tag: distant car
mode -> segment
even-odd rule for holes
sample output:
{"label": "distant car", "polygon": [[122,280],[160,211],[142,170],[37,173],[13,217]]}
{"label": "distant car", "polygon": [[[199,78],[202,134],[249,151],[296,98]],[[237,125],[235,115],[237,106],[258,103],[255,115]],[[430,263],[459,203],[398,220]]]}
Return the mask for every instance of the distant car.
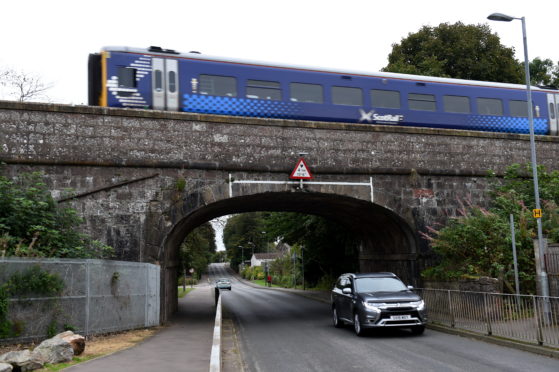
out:
{"label": "distant car", "polygon": [[352,324],[357,335],[361,336],[365,329],[388,327],[406,327],[411,329],[412,333],[418,335],[423,334],[427,320],[427,313],[424,301],[415,293],[410,290],[414,287],[406,287],[402,281],[393,273],[383,272],[385,273],[363,273],[355,274],[351,273],[340,275],[331,293],[331,307],[334,326],[338,328],[346,324]]}
{"label": "distant car", "polygon": [[226,278],[221,278],[217,280],[216,280],[215,284],[216,288],[221,289],[226,289],[231,290],[231,280]]}

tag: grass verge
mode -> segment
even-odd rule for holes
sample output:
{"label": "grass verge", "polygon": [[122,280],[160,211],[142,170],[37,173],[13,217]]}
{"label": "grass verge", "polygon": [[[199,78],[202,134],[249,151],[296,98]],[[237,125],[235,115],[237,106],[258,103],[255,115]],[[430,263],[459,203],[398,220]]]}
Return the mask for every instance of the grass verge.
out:
{"label": "grass verge", "polygon": [[78,356],[75,356],[72,361],[66,363],[54,364],[47,364],[41,369],[37,370],[37,372],[52,371],[59,371],[63,369],[71,366],[77,364],[90,360],[97,357],[102,356],[100,355],[90,355],[82,357]]}
{"label": "grass verge", "polygon": [[184,291],[183,288],[179,287],[178,290],[178,298],[182,298],[187,294],[193,290],[195,288],[186,288]]}

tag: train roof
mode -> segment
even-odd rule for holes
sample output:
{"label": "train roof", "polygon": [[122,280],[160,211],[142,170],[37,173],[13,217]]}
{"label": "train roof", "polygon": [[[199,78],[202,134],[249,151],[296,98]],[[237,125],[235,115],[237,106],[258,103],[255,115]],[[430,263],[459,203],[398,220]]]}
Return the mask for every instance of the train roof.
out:
{"label": "train roof", "polygon": [[[357,76],[361,76],[414,81],[460,85],[491,87],[498,88],[522,90],[526,90],[526,85],[520,84],[503,83],[471,80],[425,76],[387,72],[375,72],[355,70],[334,69],[321,67],[267,62],[253,60],[221,57],[202,54],[198,52],[181,53],[174,50],[157,47],[143,48],[139,48],[119,46],[106,46],[101,49],[102,51],[115,52],[136,53],[140,54],[189,59],[247,65],[251,65],[283,69],[290,69],[303,71],[332,73]],[[535,91],[549,92],[558,93],[557,89],[532,86],[531,89]]]}

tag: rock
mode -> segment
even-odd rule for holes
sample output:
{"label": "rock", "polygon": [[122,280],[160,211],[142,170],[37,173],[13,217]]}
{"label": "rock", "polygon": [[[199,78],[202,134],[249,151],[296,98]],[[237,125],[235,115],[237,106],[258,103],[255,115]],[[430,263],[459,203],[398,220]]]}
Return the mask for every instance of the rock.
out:
{"label": "rock", "polygon": [[12,365],[8,363],[0,362],[0,372],[11,372],[13,369]]}
{"label": "rock", "polygon": [[25,372],[35,370],[43,367],[44,363],[34,355],[28,350],[24,350],[20,351],[14,351],[6,353],[0,356],[0,362],[7,363],[11,364],[13,367],[17,367],[20,371]]}
{"label": "rock", "polygon": [[48,339],[44,341],[38,346],[33,350],[32,354],[44,363],[49,363],[53,364],[71,361],[73,357],[74,353],[73,349],[70,343],[60,338],[53,337],[55,338]]}
{"label": "rock", "polygon": [[70,331],[66,331],[55,336],[55,338],[59,338],[69,342],[74,352],[74,355],[80,355],[85,349],[85,338],[82,336],[78,334],[74,334],[74,333]]}
{"label": "rock", "polygon": [[74,335],[74,332],[70,331],[67,331],[60,333],[54,336],[53,338],[62,338],[62,339],[66,337]]}

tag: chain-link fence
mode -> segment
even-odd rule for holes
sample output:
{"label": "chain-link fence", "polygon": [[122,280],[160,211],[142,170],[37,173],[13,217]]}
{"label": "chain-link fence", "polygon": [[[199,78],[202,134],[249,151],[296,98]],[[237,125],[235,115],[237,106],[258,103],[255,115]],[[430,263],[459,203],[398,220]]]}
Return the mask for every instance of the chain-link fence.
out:
{"label": "chain-link fence", "polygon": [[427,305],[429,321],[435,323],[479,333],[535,343],[542,345],[559,346],[559,297],[546,297],[527,295],[515,295],[492,293],[434,289],[417,289],[418,293],[422,296]]}
{"label": "chain-link fence", "polygon": [[22,273],[35,265],[52,274],[56,274],[65,282],[61,296],[47,297],[37,294],[9,299],[7,317],[12,332],[16,337],[0,339],[0,342],[24,341],[44,338],[50,333],[70,329],[85,335],[118,331],[158,325],[160,318],[160,267],[152,264],[131,262],[101,260],[55,259],[27,259],[5,258],[0,260],[0,283],[5,283],[18,272]]}

